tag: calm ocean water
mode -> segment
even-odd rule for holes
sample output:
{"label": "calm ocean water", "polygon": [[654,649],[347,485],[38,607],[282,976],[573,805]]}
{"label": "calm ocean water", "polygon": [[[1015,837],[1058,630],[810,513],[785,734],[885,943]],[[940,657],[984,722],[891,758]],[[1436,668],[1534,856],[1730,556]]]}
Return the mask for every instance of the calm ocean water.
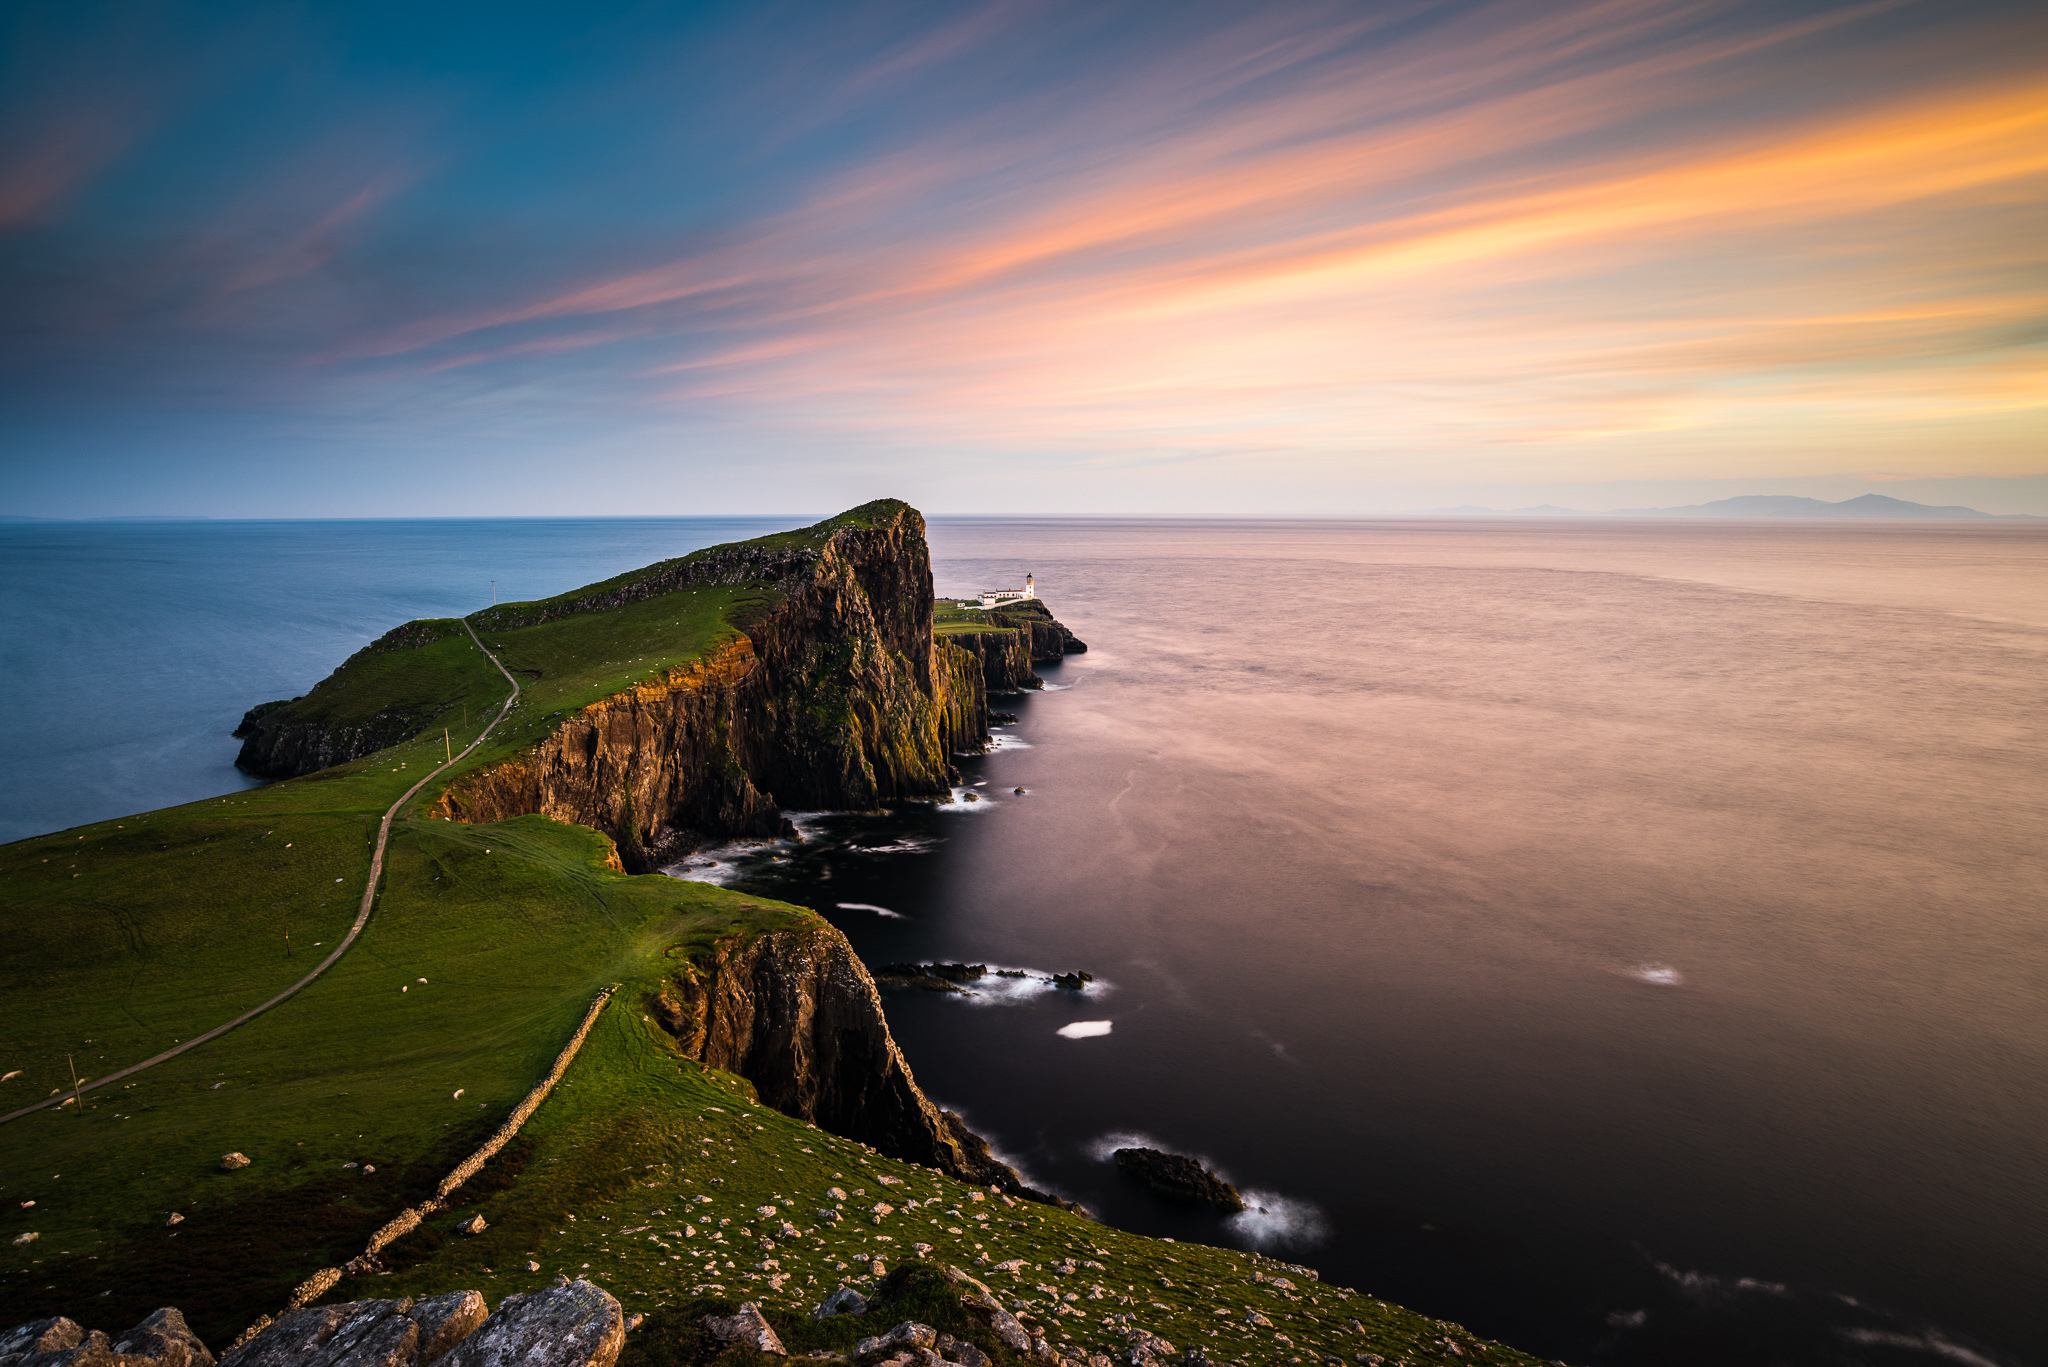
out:
{"label": "calm ocean water", "polygon": [[[961,763],[983,801],[867,819],[818,814],[787,866],[738,853],[706,872],[818,907],[874,962],[927,957],[1098,975],[1085,997],[1027,984],[1007,996],[891,998],[891,1022],[921,1080],[1030,1174],[1130,1227],[1181,1238],[1248,1243],[1546,1355],[1613,1365],[2048,1362],[2048,916],[2048,532],[2027,528],[1372,521],[1258,523],[940,521],[932,531],[942,592],[1037,578],[1052,607],[1092,648],[1046,674],[1060,687],[1015,701],[1002,749]],[[5,528],[5,684],[19,727],[3,814],[10,837],[232,787],[229,729],[247,704],[301,691],[352,648],[404,617],[537,594],[786,522],[600,521]],[[1265,1208],[1230,1222],[1174,1211],[1121,1182],[1103,1154],[1131,1136],[1210,1159]]]}

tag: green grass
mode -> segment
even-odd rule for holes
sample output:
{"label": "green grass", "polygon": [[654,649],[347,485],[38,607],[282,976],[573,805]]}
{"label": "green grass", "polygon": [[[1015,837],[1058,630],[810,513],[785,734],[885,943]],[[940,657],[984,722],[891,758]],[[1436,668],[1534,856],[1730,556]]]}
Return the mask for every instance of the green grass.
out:
{"label": "green grass", "polygon": [[[369,1231],[422,1192],[524,1094],[559,1049],[595,991],[681,938],[782,924],[800,912],[661,877],[627,878],[606,866],[611,846],[601,834],[535,817],[476,827],[423,817],[453,772],[428,787],[394,827],[383,888],[369,927],[347,956],[298,996],[224,1037],[83,1100],[10,1122],[0,1142],[0,1319],[64,1311],[97,1324],[176,1302],[217,1337],[267,1308],[324,1260],[351,1257]],[[439,701],[448,725],[359,761],[288,782],[0,847],[0,983],[15,1006],[0,1031],[1,1112],[42,1098],[141,1060],[241,1013],[301,978],[344,934],[358,906],[379,815],[423,773],[482,729],[508,691],[503,679],[454,622],[421,649],[356,656],[316,698],[328,719],[349,722],[403,702]],[[704,655],[774,595],[723,588],[679,592],[616,609],[489,635],[524,685],[521,704],[460,770],[501,760],[553,732],[563,714]],[[256,1161],[234,1175],[216,1171],[230,1149]]]}
{"label": "green grass", "polygon": [[[669,1367],[710,1354],[697,1322],[706,1307],[758,1300],[795,1349],[841,1348],[887,1323],[810,1323],[806,1309],[836,1284],[874,1287],[873,1260],[903,1266],[917,1243],[987,1279],[1011,1305],[1072,1351],[1114,1348],[1111,1313],[1219,1359],[1261,1362],[1378,1351],[1392,1361],[1458,1360],[1532,1361],[1366,1297],[1303,1283],[1291,1294],[1251,1280],[1256,1260],[1235,1252],[1139,1239],[1046,1206],[1012,1204],[754,1105],[746,1083],[684,1061],[642,1007],[673,959],[723,938],[816,921],[811,912],[694,883],[615,873],[604,836],[534,815],[477,827],[425,817],[451,773],[426,788],[394,825],[376,914],[349,954],[304,992],[230,1034],[73,1105],[29,1115],[0,1129],[0,1326],[61,1312],[93,1328],[120,1330],[159,1305],[177,1304],[216,1350],[318,1268],[346,1263],[384,1220],[426,1196],[542,1076],[601,987],[621,984],[570,1073],[519,1139],[458,1193],[458,1204],[391,1248],[389,1274],[343,1281],[335,1298],[479,1288],[494,1300],[565,1275],[588,1275],[650,1318],[624,1367]],[[397,709],[436,717],[428,732],[364,759],[297,780],[0,847],[0,985],[12,1009],[0,1031],[1,1113],[120,1068],[240,1014],[304,976],[353,921],[379,815],[444,754],[443,725],[459,748],[494,715],[507,687],[453,621],[421,625],[422,648],[353,657],[307,713],[343,725]],[[569,712],[699,660],[777,598],[770,588],[686,588],[618,608],[481,633],[522,680],[522,702],[463,769],[507,759],[553,732]],[[882,525],[901,510],[886,500],[782,539],[817,538],[838,524]],[[989,630],[984,616],[944,612],[941,630]],[[786,1217],[806,1232],[763,1250],[760,1238]],[[845,1220],[821,1219],[831,1185],[848,1190]],[[1033,1265],[1019,1278],[986,1270],[1011,1256]],[[452,1232],[472,1212],[491,1222],[481,1237]],[[898,1210],[877,1224],[864,1212],[885,1197]],[[217,1161],[231,1150],[254,1161],[230,1174]],[[1047,1285],[1078,1296],[1061,1315]],[[1274,1321],[1254,1330],[1248,1306]]]}
{"label": "green grass", "polygon": [[[839,1284],[875,1291],[875,1260],[890,1269],[915,1261],[953,1264],[986,1281],[1008,1307],[1069,1352],[1114,1352],[1125,1340],[1104,1318],[1116,1314],[1185,1348],[1199,1343],[1212,1358],[1259,1362],[1376,1352],[1395,1360],[1533,1364],[1533,1359],[1353,1291],[1322,1286],[1242,1252],[1133,1236],[1052,1207],[1007,1200],[915,1165],[897,1161],[756,1104],[745,1082],[684,1061],[642,1008],[650,981],[640,980],[610,1003],[562,1086],[527,1127],[523,1174],[515,1185],[459,1202],[392,1250],[403,1266],[389,1276],[341,1283],[331,1299],[480,1288],[490,1299],[551,1284],[557,1275],[590,1278],[651,1319],[646,1334],[694,1340],[697,1317],[716,1307],[758,1302],[793,1351],[848,1348],[856,1336],[887,1331],[903,1309],[821,1326],[809,1321],[810,1307]],[[840,1221],[820,1219],[835,1186],[848,1195]],[[462,1236],[454,1227],[480,1213],[488,1223],[482,1235]],[[1292,1292],[1252,1279],[1258,1270],[1294,1281]],[[1031,1264],[1023,1273],[995,1273],[992,1266],[1017,1257]],[[804,1232],[793,1239],[775,1234],[785,1218]],[[877,1201],[896,1208],[877,1222],[871,1211]],[[1272,1325],[1252,1325],[1248,1308],[1257,1308]],[[1463,1358],[1438,1345],[1446,1337],[1459,1343]]]}

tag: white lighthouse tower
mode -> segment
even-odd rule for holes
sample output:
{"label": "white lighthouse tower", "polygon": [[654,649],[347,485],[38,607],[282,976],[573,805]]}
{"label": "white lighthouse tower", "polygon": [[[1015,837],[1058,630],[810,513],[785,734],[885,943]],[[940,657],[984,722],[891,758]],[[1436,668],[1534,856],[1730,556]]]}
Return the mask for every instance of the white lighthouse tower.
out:
{"label": "white lighthouse tower", "polygon": [[1032,575],[1027,573],[1022,596],[1026,599],[1031,599],[1035,598],[1035,583]]}

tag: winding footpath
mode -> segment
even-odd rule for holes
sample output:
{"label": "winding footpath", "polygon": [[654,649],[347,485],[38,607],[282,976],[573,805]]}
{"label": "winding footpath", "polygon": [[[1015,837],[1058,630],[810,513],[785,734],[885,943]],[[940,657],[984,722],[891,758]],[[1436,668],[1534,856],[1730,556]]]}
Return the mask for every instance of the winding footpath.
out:
{"label": "winding footpath", "polygon": [[50,1106],[59,1106],[76,1095],[108,1085],[173,1058],[230,1031],[283,1002],[324,974],[352,945],[370,920],[392,823],[399,811],[431,781],[471,754],[506,717],[522,693],[516,679],[481,641],[466,618],[461,621],[477,647],[508,680],[512,690],[495,717],[466,748],[421,778],[385,811],[377,833],[368,879],[357,917],[347,934],[321,963],[297,982],[269,1000],[223,1024],[145,1060],[82,1085],[73,1092],[55,1096],[0,1116],[0,1125]]}

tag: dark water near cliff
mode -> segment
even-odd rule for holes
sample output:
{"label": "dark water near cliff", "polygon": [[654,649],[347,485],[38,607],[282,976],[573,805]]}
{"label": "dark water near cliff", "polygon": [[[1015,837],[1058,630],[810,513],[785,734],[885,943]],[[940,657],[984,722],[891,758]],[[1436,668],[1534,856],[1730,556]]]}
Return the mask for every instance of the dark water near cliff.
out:
{"label": "dark water near cliff", "polygon": [[[1052,608],[1094,648],[1046,674],[1063,688],[1017,700],[1005,750],[961,762],[986,801],[879,818],[817,817],[791,864],[754,867],[747,883],[821,908],[873,962],[930,958],[1094,972],[1104,981],[1081,999],[1042,987],[1007,1001],[892,997],[891,1021],[922,1082],[1027,1170],[1122,1225],[1181,1238],[1248,1243],[1547,1355],[1611,1364],[2048,1362],[2048,923],[2042,899],[2048,782],[2048,535],[2032,529],[1443,523],[946,523],[933,529],[942,591],[1038,576]],[[754,529],[651,522],[284,527],[220,553],[219,528],[154,543],[141,612],[136,569],[99,570],[88,532],[66,552],[90,588],[38,618],[57,648],[21,648],[17,532],[7,531],[10,715],[40,716],[64,690],[22,694],[17,659],[121,701],[165,676],[183,708],[206,699],[206,728],[80,706],[14,751],[88,817],[219,789],[234,743],[198,739],[251,702],[300,690],[341,654],[398,617],[476,606],[492,562],[524,597]],[[1209,1158],[1268,1208],[1231,1224],[1158,1206],[1098,1156],[1122,1134]],[[157,765],[125,788],[105,776],[132,755]],[[41,829],[15,784],[10,833]],[[118,652],[94,627],[120,621]]]}

